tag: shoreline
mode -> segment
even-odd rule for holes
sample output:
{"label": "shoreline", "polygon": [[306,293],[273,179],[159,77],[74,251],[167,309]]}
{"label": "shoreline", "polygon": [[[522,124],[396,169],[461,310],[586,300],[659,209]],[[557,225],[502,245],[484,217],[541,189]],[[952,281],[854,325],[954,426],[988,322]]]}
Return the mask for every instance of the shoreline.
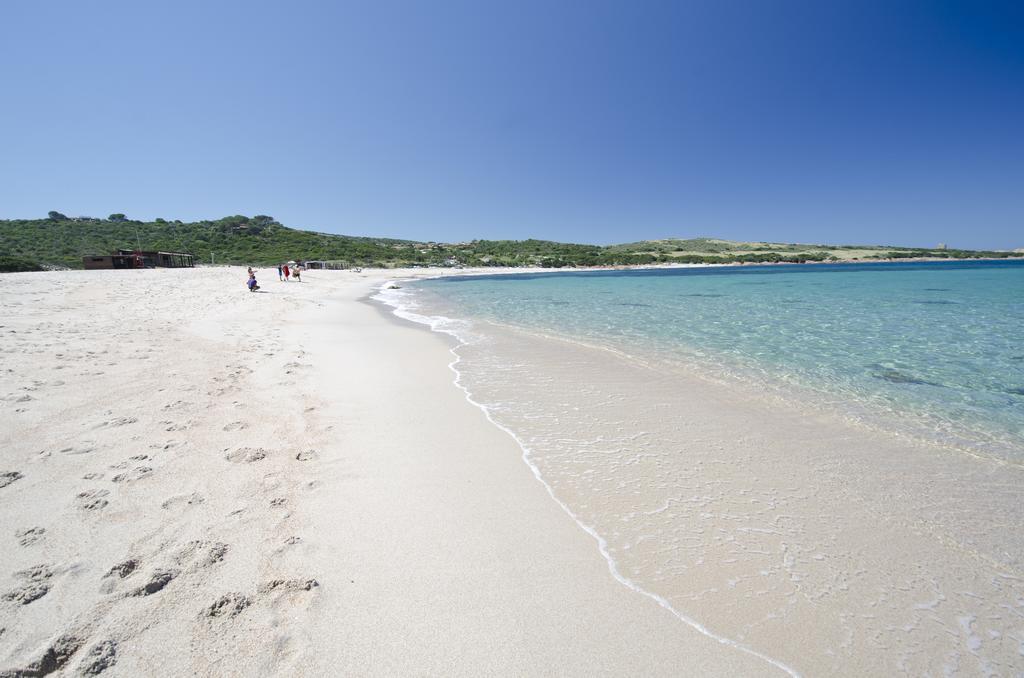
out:
{"label": "shoreline", "polygon": [[[646,264],[596,266],[566,266],[557,268],[537,266],[458,267],[436,266],[415,266],[379,267],[361,266],[339,269],[310,269],[318,272],[327,271],[355,273],[357,269],[368,274],[391,271],[402,271],[410,273],[413,277],[422,272],[449,271],[453,273],[430,277],[446,277],[450,275],[485,275],[522,272],[552,272],[631,270],[650,270],[731,266],[740,267],[764,266],[857,265],[927,262],[975,262],[1024,261],[1024,254],[1004,257],[967,257],[963,258],[941,257],[919,257],[872,259],[842,259],[835,261],[773,262],[741,262],[675,263],[669,262]],[[84,269],[58,267],[37,271],[0,271],[0,275],[10,275],[80,271]],[[209,264],[198,261],[193,268],[211,270],[238,268],[244,266],[240,264]],[[253,266],[257,270],[272,272],[273,264]]]}
{"label": "shoreline", "polygon": [[[419,328],[446,335],[451,341],[449,351],[454,358],[448,366],[454,374],[453,384],[462,392],[467,401],[482,412],[490,423],[511,438],[520,449],[522,462],[529,468],[534,477],[544,488],[551,500],[561,508],[583,532],[593,539],[612,576],[621,585],[640,596],[648,598],[671,613],[676,619],[709,639],[761,660],[792,677],[800,676],[797,671],[778,660],[764,653],[714,631],[695,619],[680,611],[668,600],[623,574],[619,565],[609,552],[607,540],[591,525],[587,523],[575,512],[571,506],[561,499],[532,458],[532,451],[516,432],[496,419],[491,408],[475,400],[469,388],[462,383],[462,374],[458,368],[461,358],[457,350],[466,344],[456,333],[442,329],[436,329],[432,324],[403,315],[400,308],[381,298],[378,294],[366,298],[394,320],[411,324]],[[388,289],[386,283],[381,289]]]}

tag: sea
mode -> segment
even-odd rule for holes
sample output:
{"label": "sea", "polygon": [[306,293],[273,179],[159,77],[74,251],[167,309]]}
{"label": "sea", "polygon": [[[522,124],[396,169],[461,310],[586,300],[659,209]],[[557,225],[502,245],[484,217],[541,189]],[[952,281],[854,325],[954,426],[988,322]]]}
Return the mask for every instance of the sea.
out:
{"label": "sea", "polygon": [[[696,267],[451,276],[403,282],[377,295],[400,316],[452,337],[454,381],[487,416],[521,443],[526,463],[571,517],[593,536],[614,577],[669,609],[683,622],[793,674],[888,672],[1020,675],[1024,670],[1024,541],[1019,530],[1024,491],[1024,260],[993,260]],[[884,537],[902,542],[907,556],[890,553]],[[797,644],[786,639],[794,624],[806,625]],[[857,533],[865,521],[878,523],[874,534]]]}

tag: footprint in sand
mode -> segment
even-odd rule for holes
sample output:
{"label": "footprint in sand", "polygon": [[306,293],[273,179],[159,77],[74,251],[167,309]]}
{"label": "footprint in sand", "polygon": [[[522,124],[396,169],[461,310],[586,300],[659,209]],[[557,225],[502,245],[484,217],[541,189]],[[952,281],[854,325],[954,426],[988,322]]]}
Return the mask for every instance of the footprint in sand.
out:
{"label": "footprint in sand", "polygon": [[319,582],[315,579],[275,579],[267,582],[259,587],[259,592],[264,595],[274,593],[288,593],[308,591],[320,586]]}
{"label": "footprint in sand", "polygon": [[127,596],[132,597],[143,597],[155,594],[163,589],[178,576],[178,572],[174,570],[156,570],[152,574],[148,582],[128,593]]}
{"label": "footprint in sand", "polygon": [[295,459],[303,462],[313,460],[319,455],[315,450],[304,450],[306,451],[301,451],[295,455]]}
{"label": "footprint in sand", "polygon": [[0,472],[0,488],[5,487],[24,477],[23,474],[17,471],[6,471],[4,472]]}
{"label": "footprint in sand", "polygon": [[46,532],[45,528],[39,527],[29,527],[31,528],[18,529],[15,533],[15,538],[18,539],[19,544],[26,547],[34,544],[40,540]]}
{"label": "footprint in sand", "polygon": [[286,505],[287,499],[282,497],[278,497],[271,500],[270,505],[273,507],[282,507]]}
{"label": "footprint in sand", "polygon": [[111,481],[115,483],[132,482],[149,476],[154,471],[150,466],[139,466],[132,470],[120,473],[112,477]]}
{"label": "footprint in sand", "polygon": [[229,432],[243,430],[248,428],[248,424],[244,422],[239,421],[235,421],[228,424],[224,426],[222,430]]}
{"label": "footprint in sand", "polygon": [[267,455],[266,451],[261,448],[257,448],[241,447],[230,452],[224,457],[229,461],[236,463],[253,463],[265,459]]}
{"label": "footprint in sand", "polygon": [[48,565],[42,564],[14,573],[15,578],[23,580],[22,584],[16,588],[3,594],[0,598],[5,601],[25,605],[29,604],[46,595],[52,586],[49,582],[53,575],[52,569]]}
{"label": "footprint in sand", "polygon": [[81,675],[89,676],[98,675],[116,664],[117,656],[117,642],[110,640],[105,640],[96,644],[87,652],[79,666],[78,672]]}
{"label": "footprint in sand", "polygon": [[101,510],[109,504],[108,500],[103,497],[109,496],[109,490],[99,489],[97,490],[88,490],[79,493],[76,497],[79,507],[85,510]]}
{"label": "footprint in sand", "polygon": [[109,468],[122,471],[132,465],[131,462],[143,462],[148,459],[153,459],[148,455],[134,455],[121,462],[116,463],[118,464],[111,464]]}
{"label": "footprint in sand", "polygon": [[188,506],[194,506],[204,503],[205,499],[200,493],[193,493],[186,495],[177,495],[170,497],[161,504],[162,509],[179,509]]}
{"label": "footprint in sand", "polygon": [[95,443],[88,441],[83,441],[77,445],[61,449],[60,452],[63,454],[75,455],[91,453],[97,449]]}
{"label": "footprint in sand", "polygon": [[195,540],[186,544],[175,556],[175,560],[179,566],[200,569],[212,566],[223,561],[229,549],[228,545],[222,542]]}
{"label": "footprint in sand", "polygon": [[103,577],[106,578],[116,577],[120,579],[127,577],[137,570],[140,563],[137,559],[132,558],[124,561],[113,566],[111,568]]}
{"label": "footprint in sand", "polygon": [[240,614],[252,604],[252,600],[247,596],[241,593],[236,592],[232,592],[224,595],[219,598],[207,608],[203,611],[203,616],[212,618],[221,617],[234,617]]}
{"label": "footprint in sand", "polygon": [[139,420],[135,417],[120,417],[102,422],[93,427],[96,429],[114,427],[118,427],[135,423]]}
{"label": "footprint in sand", "polygon": [[85,642],[81,636],[76,634],[63,634],[54,640],[52,644],[45,650],[41,656],[25,667],[4,672],[2,676],[45,676],[60,670],[69,661]]}
{"label": "footprint in sand", "polygon": [[136,559],[128,559],[111,567],[109,571],[103,575],[103,580],[100,587],[100,592],[106,594],[114,592],[118,585],[119,581],[128,577],[136,571],[141,563]]}

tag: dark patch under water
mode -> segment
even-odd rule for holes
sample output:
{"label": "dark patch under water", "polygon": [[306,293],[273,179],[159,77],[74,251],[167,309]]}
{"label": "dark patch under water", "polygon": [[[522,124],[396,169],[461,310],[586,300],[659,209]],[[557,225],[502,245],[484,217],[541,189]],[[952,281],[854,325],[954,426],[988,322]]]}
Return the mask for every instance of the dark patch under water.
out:
{"label": "dark patch under water", "polygon": [[650,304],[638,303],[626,302],[622,302],[615,305],[630,307],[650,307]]}
{"label": "dark patch under water", "polygon": [[953,301],[947,300],[916,300],[911,303],[921,304],[934,305],[953,305],[957,303]]}
{"label": "dark patch under water", "polygon": [[951,291],[951,288],[923,288],[925,292],[926,291],[934,291],[938,292]]}
{"label": "dark patch under water", "polygon": [[914,385],[919,385],[940,386],[939,384],[918,378],[900,371],[891,369],[874,372],[873,377],[892,383]]}
{"label": "dark patch under water", "polygon": [[687,297],[696,297],[713,298],[717,298],[727,296],[723,294],[705,293],[692,293],[690,294],[685,294],[680,296]]}
{"label": "dark patch under water", "polygon": [[1024,387],[1012,387],[1004,390],[1008,393],[1015,395],[1020,395],[1024,396]]}

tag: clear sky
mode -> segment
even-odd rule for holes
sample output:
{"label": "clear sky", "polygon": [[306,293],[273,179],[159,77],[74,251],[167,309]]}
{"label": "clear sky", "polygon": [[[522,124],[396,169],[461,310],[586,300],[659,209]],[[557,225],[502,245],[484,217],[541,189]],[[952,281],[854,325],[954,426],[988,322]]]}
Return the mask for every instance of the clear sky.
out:
{"label": "clear sky", "polygon": [[237,214],[270,214],[289,226],[341,233],[445,241],[528,237],[596,243],[707,235],[737,239],[1001,248],[1024,247],[1024,2],[785,1],[459,2],[285,2],[6,0],[0,4],[0,218],[35,218],[52,209],[69,214],[191,220]]}

